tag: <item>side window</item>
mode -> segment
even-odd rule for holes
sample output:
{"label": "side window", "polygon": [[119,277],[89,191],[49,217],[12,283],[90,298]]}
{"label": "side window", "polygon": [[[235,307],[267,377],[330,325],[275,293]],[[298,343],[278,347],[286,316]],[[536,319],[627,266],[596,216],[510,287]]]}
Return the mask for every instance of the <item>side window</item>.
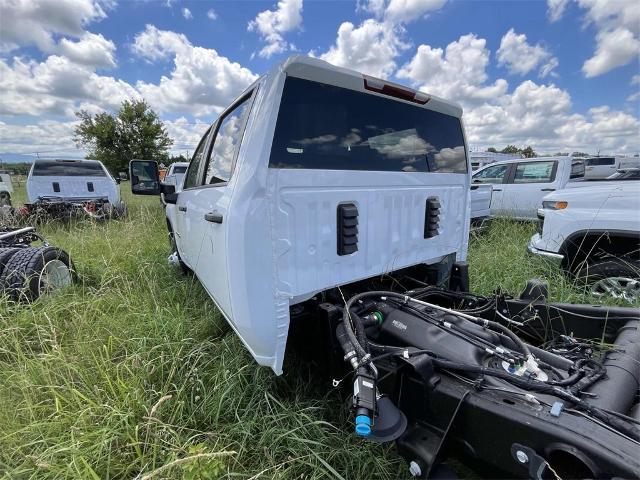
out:
{"label": "side window", "polygon": [[205,151],[206,142],[208,137],[210,133],[210,128],[205,134],[201,140],[192,158],[185,177],[183,187],[184,189],[191,188],[197,186],[197,178],[200,165],[204,157]]}
{"label": "side window", "polygon": [[513,183],[517,184],[528,183],[549,183],[553,181],[555,161],[539,161],[541,162],[518,163],[516,169]]}
{"label": "side window", "polygon": [[249,96],[223,117],[221,121],[215,137],[206,169],[205,184],[213,184],[227,182],[231,177],[234,158],[242,138],[242,128],[244,120],[250,105]]}
{"label": "side window", "polygon": [[585,173],[585,169],[584,162],[579,160],[577,161],[572,161],[570,175],[570,179],[581,178],[583,178]]}
{"label": "side window", "polygon": [[499,184],[503,183],[504,178],[509,168],[509,164],[498,165],[489,167],[473,175],[473,183],[484,183]]}

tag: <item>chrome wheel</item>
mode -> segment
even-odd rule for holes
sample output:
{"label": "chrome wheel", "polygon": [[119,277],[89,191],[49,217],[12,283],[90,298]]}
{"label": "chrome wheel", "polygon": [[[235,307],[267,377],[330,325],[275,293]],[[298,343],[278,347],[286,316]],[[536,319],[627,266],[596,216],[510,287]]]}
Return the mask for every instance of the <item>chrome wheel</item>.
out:
{"label": "chrome wheel", "polygon": [[591,293],[596,296],[602,296],[609,295],[615,298],[623,299],[629,302],[634,302],[640,300],[640,280],[626,277],[609,277],[596,281],[591,288]]}
{"label": "chrome wheel", "polygon": [[39,284],[39,295],[46,293],[49,293],[63,287],[70,285],[72,282],[72,274],[69,266],[59,259],[54,259],[47,262],[42,269],[40,273]]}

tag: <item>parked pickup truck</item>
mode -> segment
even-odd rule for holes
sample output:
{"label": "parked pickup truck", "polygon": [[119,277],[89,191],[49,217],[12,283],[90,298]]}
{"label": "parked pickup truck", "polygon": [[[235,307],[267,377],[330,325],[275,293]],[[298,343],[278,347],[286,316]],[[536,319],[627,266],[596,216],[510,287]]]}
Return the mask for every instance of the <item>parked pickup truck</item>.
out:
{"label": "parked pickup truck", "polygon": [[630,157],[603,156],[599,157],[592,157],[584,158],[585,170],[585,180],[598,180],[605,179],[616,172],[616,170],[627,168],[640,167],[640,158]]}
{"label": "parked pickup truck", "polygon": [[508,217],[523,220],[535,220],[537,210],[541,204],[542,198],[550,192],[584,182],[584,165],[581,159],[563,156],[564,157],[545,157],[525,159],[516,159],[497,162],[480,169],[473,173],[471,181],[475,184],[489,183],[493,185],[491,205],[491,215],[495,217]]}
{"label": "parked pickup truck", "polygon": [[640,299],[640,182],[624,182],[613,184],[597,184],[589,187],[557,191],[544,197],[542,207],[538,212],[540,230],[531,239],[528,248],[531,253],[551,259],[561,265],[566,271],[591,284],[591,291],[597,295],[610,295],[633,302]]}
{"label": "parked pickup truck", "polygon": [[[636,452],[640,431],[631,416],[639,415],[640,314],[636,309],[546,303],[543,286],[532,282],[521,299],[497,293],[488,297],[469,293],[466,259],[469,233],[469,162],[460,106],[436,97],[308,57],[296,56],[277,66],[253,83],[210,127],[195,150],[179,193],[173,186],[160,185],[156,162],[131,161],[131,186],[134,194],[165,194],[167,219],[179,260],[192,270],[257,362],[280,373],[308,358],[318,374],[318,386],[353,386],[349,396],[356,435],[374,442],[394,442],[415,477],[428,478],[447,454],[456,454],[494,477],[545,477],[639,478],[640,460]],[[599,343],[626,345],[624,357],[598,348]],[[597,349],[598,361],[590,356]]]}
{"label": "parked pickup truck", "polygon": [[124,204],[121,200],[118,183],[109,173],[101,162],[93,160],[36,160],[31,167],[26,183],[26,187],[29,203],[25,204],[19,211],[24,214],[35,215],[45,214],[56,217],[65,217],[78,213],[82,213],[97,218],[123,215],[125,210]]}
{"label": "parked pickup truck", "polygon": [[[166,185],[171,185],[175,187],[175,193],[179,192],[182,188],[183,180],[189,164],[188,162],[176,162],[170,165],[162,182]],[[164,206],[165,205],[164,194],[161,194],[161,200]]]}

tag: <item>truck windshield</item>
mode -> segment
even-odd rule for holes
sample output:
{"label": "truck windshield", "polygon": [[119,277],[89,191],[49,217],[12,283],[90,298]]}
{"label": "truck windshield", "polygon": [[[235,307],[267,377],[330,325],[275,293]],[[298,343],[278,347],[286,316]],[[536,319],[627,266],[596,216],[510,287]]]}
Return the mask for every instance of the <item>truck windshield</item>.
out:
{"label": "truck windshield", "polygon": [[34,164],[32,176],[56,176],[95,177],[106,177],[106,173],[99,163],[79,161],[72,161],[68,162],[62,161],[39,161]]}
{"label": "truck windshield", "polygon": [[285,84],[270,157],[270,167],[310,169],[467,173],[467,161],[461,124],[459,118],[383,97],[288,76]]}

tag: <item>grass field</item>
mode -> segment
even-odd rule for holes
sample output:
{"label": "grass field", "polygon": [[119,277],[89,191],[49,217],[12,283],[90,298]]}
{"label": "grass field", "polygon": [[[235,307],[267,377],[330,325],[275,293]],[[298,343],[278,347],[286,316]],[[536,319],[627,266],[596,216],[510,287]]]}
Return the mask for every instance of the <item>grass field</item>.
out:
{"label": "grass field", "polygon": [[[355,439],[346,411],[337,393],[309,381],[310,373],[303,368],[289,368],[284,376],[275,377],[269,369],[257,367],[194,278],[183,276],[166,262],[168,251],[163,213],[157,198],[133,197],[123,192],[130,208],[127,219],[98,224],[90,221],[62,224],[50,223],[39,228],[51,243],[70,251],[79,275],[78,284],[61,293],[29,305],[16,305],[0,299],[0,476],[13,479],[76,478],[298,478],[393,479],[408,476],[404,465],[390,447],[375,446]],[[552,267],[524,255],[525,246],[535,227],[520,223],[495,222],[488,232],[472,240],[469,258],[473,291],[488,293],[498,286],[517,295],[529,277],[542,277],[550,280],[552,300],[592,302]],[[18,191],[18,203],[25,193]]]}

